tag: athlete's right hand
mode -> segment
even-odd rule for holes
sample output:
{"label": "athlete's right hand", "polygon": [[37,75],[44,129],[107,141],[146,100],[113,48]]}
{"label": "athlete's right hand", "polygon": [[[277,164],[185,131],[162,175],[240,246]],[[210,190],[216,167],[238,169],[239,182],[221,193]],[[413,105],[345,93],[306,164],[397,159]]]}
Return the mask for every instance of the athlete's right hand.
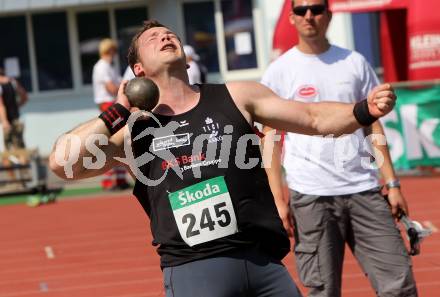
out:
{"label": "athlete's right hand", "polygon": [[128,82],[128,80],[123,80],[120,85],[118,90],[116,102],[122,105],[126,108],[131,111],[132,108],[129,102],[128,98],[125,94],[125,88]]}

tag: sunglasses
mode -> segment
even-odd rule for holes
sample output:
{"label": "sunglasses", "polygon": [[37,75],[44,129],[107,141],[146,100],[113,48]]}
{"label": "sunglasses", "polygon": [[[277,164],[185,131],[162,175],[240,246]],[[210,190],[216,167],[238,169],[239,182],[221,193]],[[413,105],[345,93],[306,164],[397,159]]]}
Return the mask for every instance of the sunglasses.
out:
{"label": "sunglasses", "polygon": [[326,10],[326,6],[321,4],[316,4],[318,5],[301,6],[297,6],[293,8],[293,11],[295,15],[301,16],[305,16],[308,10],[310,9],[311,12],[314,16],[324,14],[322,13]]}

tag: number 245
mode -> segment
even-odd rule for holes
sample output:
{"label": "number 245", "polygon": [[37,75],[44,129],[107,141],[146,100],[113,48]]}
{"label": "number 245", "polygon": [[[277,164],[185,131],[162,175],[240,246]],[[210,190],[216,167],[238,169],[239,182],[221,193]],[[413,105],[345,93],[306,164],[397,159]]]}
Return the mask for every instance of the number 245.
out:
{"label": "number 245", "polygon": [[[231,222],[231,217],[229,213],[226,209],[221,209],[225,207],[227,203],[223,202],[218,204],[214,205],[215,216],[220,220],[214,221],[212,218],[210,213],[209,208],[205,208],[202,210],[200,224],[200,229],[210,228],[208,229],[212,232],[215,228],[215,224],[218,223],[219,226],[224,227],[228,226]],[[185,224],[189,222],[188,228],[186,232],[187,238],[198,235],[200,234],[200,230],[194,229],[197,220],[195,215],[191,213],[187,213],[182,218],[182,223]]]}

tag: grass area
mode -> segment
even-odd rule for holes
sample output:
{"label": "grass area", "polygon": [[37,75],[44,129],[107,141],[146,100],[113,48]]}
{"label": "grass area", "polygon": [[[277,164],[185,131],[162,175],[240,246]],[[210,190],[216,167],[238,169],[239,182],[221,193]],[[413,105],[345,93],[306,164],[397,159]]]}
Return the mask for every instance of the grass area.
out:
{"label": "grass area", "polygon": [[[60,199],[68,197],[88,195],[94,194],[103,193],[103,191],[101,187],[95,187],[91,188],[64,189],[57,197],[57,199]],[[5,205],[17,204],[26,203],[27,199],[30,194],[24,194],[20,195],[6,196],[0,197],[0,206]]]}

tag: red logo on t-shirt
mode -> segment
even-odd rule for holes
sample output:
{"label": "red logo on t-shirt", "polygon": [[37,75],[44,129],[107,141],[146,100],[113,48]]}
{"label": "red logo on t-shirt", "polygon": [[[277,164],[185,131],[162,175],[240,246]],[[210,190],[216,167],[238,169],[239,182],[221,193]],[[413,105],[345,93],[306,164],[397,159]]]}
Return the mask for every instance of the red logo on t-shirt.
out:
{"label": "red logo on t-shirt", "polygon": [[312,98],[316,96],[317,95],[317,91],[315,87],[311,85],[305,85],[300,87],[299,87],[297,92],[297,96],[303,98]]}

